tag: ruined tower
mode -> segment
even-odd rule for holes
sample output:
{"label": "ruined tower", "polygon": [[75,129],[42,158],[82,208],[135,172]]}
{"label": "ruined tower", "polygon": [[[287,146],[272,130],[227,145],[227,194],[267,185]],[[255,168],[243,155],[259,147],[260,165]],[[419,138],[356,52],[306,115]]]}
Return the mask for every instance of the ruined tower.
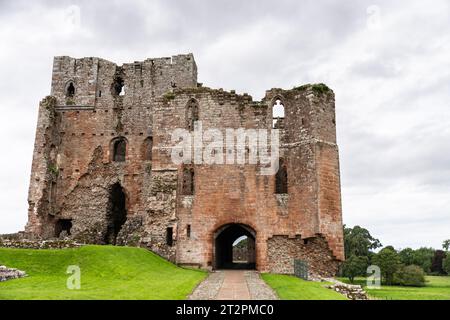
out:
{"label": "ruined tower", "polygon": [[[225,268],[233,265],[233,243],[240,237],[247,237],[247,265],[262,271],[293,273],[294,258],[307,262],[310,275],[333,275],[343,257],[343,243],[338,150],[336,141],[334,93],[324,85],[306,85],[289,90],[271,89],[260,102],[254,102],[249,95],[207,88],[197,83],[197,68],[192,53],[119,65],[99,58],[54,57],[51,95],[42,100],[40,105],[29,193],[29,220],[25,231],[30,236],[40,238],[70,237],[86,243],[144,246],[175,263],[206,268]],[[174,164],[170,151],[174,145],[170,133],[181,127],[191,132],[199,120],[205,129],[281,129],[279,171],[272,175],[259,175],[260,164]],[[282,109],[274,118],[273,112],[275,108]]]}

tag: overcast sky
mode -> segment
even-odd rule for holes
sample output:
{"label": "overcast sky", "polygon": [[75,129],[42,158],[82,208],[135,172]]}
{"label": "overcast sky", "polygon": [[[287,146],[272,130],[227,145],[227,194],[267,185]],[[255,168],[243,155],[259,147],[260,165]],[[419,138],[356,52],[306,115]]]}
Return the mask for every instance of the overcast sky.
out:
{"label": "overcast sky", "polygon": [[2,141],[0,164],[0,233],[10,233],[23,229],[27,219],[27,195],[39,100],[49,94],[53,55],[69,55],[74,57],[97,56],[119,63],[190,52],[194,53],[199,70],[199,81],[210,87],[247,92],[260,101],[266,90],[275,87],[291,88],[306,83],[324,82],[332,88],[336,95],[338,141],[340,152],[344,224],[364,226],[385,245],[393,245],[398,248],[428,246],[440,248],[443,240],[450,238],[450,0],[380,1],[281,1],[236,1],[232,0],[222,1],[12,1],[0,0],[0,130]]}

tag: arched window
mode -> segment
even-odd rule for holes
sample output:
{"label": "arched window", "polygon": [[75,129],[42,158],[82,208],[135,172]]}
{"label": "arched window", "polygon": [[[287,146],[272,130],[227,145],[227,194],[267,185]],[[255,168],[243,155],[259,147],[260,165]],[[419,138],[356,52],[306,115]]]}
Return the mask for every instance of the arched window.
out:
{"label": "arched window", "polygon": [[122,96],[125,94],[124,87],[124,80],[120,77],[116,77],[114,80],[112,87],[112,92],[114,96]]}
{"label": "arched window", "polygon": [[278,98],[275,102],[275,103],[272,108],[272,112],[273,120],[272,127],[275,128],[282,128],[284,117],[285,119],[285,110],[281,100],[279,99]]}
{"label": "arched window", "polygon": [[124,162],[126,157],[126,140],[123,138],[118,138],[113,141],[112,150],[112,160],[115,162]]}
{"label": "arched window", "polygon": [[73,82],[69,82],[68,86],[67,84],[66,93],[66,97],[70,98],[74,97],[75,93],[75,87]]}
{"label": "arched window", "polygon": [[143,159],[146,161],[151,161],[152,159],[152,155],[153,139],[152,137],[148,137],[144,140],[143,151]]}
{"label": "arched window", "polygon": [[198,103],[195,99],[191,99],[188,103],[186,109],[186,124],[187,128],[189,131],[193,131],[195,122],[199,120],[199,108]]}
{"label": "arched window", "polygon": [[279,158],[279,166],[275,179],[275,193],[278,194],[287,194],[288,192],[288,183],[287,168],[285,162],[283,158]]}
{"label": "arched window", "polygon": [[195,190],[195,186],[194,181],[195,181],[194,170],[193,168],[185,168],[183,171],[183,180],[182,191],[183,195],[193,195]]}

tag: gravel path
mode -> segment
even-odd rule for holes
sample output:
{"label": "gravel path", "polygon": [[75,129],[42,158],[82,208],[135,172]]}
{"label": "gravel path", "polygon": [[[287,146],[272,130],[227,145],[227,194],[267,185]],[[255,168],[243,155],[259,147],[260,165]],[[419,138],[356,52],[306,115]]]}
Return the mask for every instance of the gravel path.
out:
{"label": "gravel path", "polygon": [[189,297],[190,300],[273,300],[277,300],[278,298],[275,292],[261,279],[260,275],[257,271],[235,270],[214,271],[201,283],[199,285]]}
{"label": "gravel path", "polygon": [[224,278],[224,273],[221,271],[217,271],[209,274],[209,275],[203,282],[202,281],[188,298],[190,300],[215,300],[222,285]]}
{"label": "gravel path", "polygon": [[261,278],[259,273],[255,271],[246,271],[245,276],[248,288],[249,288],[250,294],[252,300],[278,300],[278,297],[271,287],[268,286]]}

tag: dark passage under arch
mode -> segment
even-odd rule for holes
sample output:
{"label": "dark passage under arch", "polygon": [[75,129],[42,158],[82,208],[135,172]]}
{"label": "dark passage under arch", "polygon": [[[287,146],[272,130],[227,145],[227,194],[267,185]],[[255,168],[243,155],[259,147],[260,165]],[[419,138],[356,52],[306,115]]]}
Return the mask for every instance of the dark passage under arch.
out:
{"label": "dark passage under arch", "polygon": [[107,216],[107,228],[105,236],[105,244],[116,244],[117,237],[123,225],[126,221],[127,217],[126,204],[126,196],[124,191],[122,187],[119,183],[115,183],[112,187],[110,191],[109,200],[109,206]]}
{"label": "dark passage under arch", "polygon": [[[218,229],[215,234],[214,239],[214,265],[215,269],[255,269],[256,255],[255,239],[256,233],[252,228],[242,224],[228,224]],[[241,247],[239,251],[239,258],[236,257],[236,245],[241,241],[235,241],[241,238],[243,241],[246,236],[245,247]]]}

